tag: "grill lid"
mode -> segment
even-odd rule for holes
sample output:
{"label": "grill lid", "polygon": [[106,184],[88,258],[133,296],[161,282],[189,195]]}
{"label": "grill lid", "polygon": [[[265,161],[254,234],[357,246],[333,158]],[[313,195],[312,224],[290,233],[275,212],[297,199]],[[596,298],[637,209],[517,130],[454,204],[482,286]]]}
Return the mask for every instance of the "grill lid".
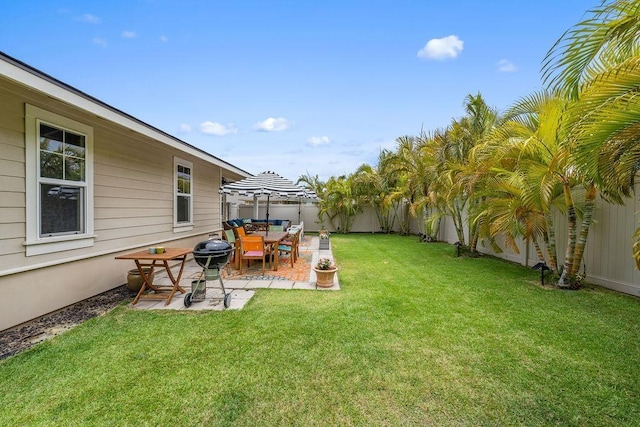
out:
{"label": "grill lid", "polygon": [[230,255],[233,250],[232,246],[226,241],[215,239],[216,240],[211,240],[200,242],[195,246],[193,252],[195,261],[201,266],[207,268],[218,268],[228,262]]}
{"label": "grill lid", "polygon": [[200,254],[214,254],[230,252],[232,249],[231,245],[226,241],[218,239],[214,239],[197,243],[193,251]]}

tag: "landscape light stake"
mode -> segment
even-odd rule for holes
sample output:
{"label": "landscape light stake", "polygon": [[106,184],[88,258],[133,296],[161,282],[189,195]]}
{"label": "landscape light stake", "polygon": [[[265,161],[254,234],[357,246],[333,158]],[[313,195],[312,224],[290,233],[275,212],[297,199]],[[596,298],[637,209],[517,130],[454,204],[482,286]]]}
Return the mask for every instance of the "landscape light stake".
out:
{"label": "landscape light stake", "polygon": [[532,267],[532,269],[541,271],[541,285],[544,286],[544,272],[546,271],[550,271],[550,268],[544,262],[540,262],[538,263]]}

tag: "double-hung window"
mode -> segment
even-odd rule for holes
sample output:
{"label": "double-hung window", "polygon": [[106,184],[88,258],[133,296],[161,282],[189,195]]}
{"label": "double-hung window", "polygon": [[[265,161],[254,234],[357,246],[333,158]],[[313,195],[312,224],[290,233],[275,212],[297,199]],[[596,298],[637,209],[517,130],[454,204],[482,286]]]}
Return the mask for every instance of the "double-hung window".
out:
{"label": "double-hung window", "polygon": [[93,242],[93,190],[92,186],[93,132],[91,127],[48,111],[27,104],[26,115],[27,217],[27,255],[35,255],[91,246]]}
{"label": "double-hung window", "polygon": [[39,162],[40,222],[39,237],[48,237],[73,234],[83,234],[86,228],[85,214],[84,210],[86,195],[86,170],[85,166],[86,142],[86,136],[43,122],[38,122],[39,143]]}
{"label": "double-hung window", "polygon": [[192,163],[175,157],[174,160],[174,187],[175,191],[174,212],[174,226],[178,232],[187,229],[192,229],[193,225],[193,196],[192,175],[193,167]]}

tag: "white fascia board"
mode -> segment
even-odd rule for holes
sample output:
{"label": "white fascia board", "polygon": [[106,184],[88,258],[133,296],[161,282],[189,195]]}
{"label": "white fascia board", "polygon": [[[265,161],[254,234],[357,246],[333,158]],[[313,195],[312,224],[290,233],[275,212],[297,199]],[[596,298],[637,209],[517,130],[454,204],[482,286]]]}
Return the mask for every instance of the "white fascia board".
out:
{"label": "white fascia board", "polygon": [[5,56],[0,51],[0,74],[22,85],[85,111],[105,120],[118,124],[133,131],[158,141],[166,145],[242,176],[251,176],[251,174],[185,142],[171,136],[159,130],[84,93],[28,66]]}

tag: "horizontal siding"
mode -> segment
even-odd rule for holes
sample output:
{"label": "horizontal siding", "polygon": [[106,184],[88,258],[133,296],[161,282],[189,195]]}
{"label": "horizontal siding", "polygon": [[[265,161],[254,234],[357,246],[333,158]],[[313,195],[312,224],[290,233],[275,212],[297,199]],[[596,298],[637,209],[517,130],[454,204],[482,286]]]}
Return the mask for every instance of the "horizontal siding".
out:
{"label": "horizontal siding", "polygon": [[0,192],[25,192],[25,178],[20,176],[9,176],[0,174]]}
{"label": "horizontal siding", "polygon": [[[220,180],[220,168],[200,159],[193,158],[178,150],[163,145],[147,137],[78,110],[71,106],[11,84],[0,78],[0,178],[0,224],[4,225],[0,231],[11,227],[11,232],[0,235],[0,243],[3,248],[0,258],[0,269],[4,270],[52,263],[95,254],[113,252],[127,248],[172,241],[199,233],[206,234],[220,228],[219,186]],[[92,127],[94,134],[94,211],[94,230],[96,237],[94,247],[31,257],[24,256],[25,225],[24,113],[26,102]],[[194,228],[186,233],[175,233],[173,226],[173,156],[194,162],[194,204],[193,208]]]}
{"label": "horizontal siding", "polygon": [[[102,197],[96,197],[94,204],[96,211],[100,211],[104,210],[107,211],[111,209],[130,209],[141,208],[141,200],[138,198],[108,197],[104,197],[104,193],[102,193]],[[146,210],[153,209],[159,209],[166,206],[166,201],[159,199],[146,199],[142,207]],[[113,217],[107,214],[105,217]]]}
{"label": "horizontal siding", "polygon": [[[3,236],[3,239],[7,240],[8,239],[15,239],[17,238],[24,242],[25,237],[25,231],[22,225],[23,223],[6,223],[0,222],[0,236]],[[4,244],[1,246],[5,246]]]}
{"label": "horizontal siding", "polygon": [[20,94],[10,89],[13,87],[5,80],[0,78],[0,98],[3,102],[0,102],[0,128],[3,128],[0,132],[0,141],[3,141],[5,133],[24,134],[25,125],[24,120],[24,114],[25,110],[24,105],[24,99]]}
{"label": "horizontal siding", "polygon": [[[24,160],[20,161],[12,160],[0,159],[0,176],[12,177],[15,178],[15,177],[22,178],[22,184],[24,184],[25,168]],[[18,184],[17,188],[21,187]],[[0,186],[0,192],[2,189]],[[21,186],[24,188],[24,185]]]}
{"label": "horizontal siding", "polygon": [[[9,81],[0,76],[0,194],[0,274],[0,296],[0,331],[14,325],[123,284],[128,271],[134,263],[114,260],[115,255],[150,245],[161,244],[168,246],[192,247],[211,233],[221,228],[219,187],[222,173],[221,168],[98,117]],[[26,228],[25,163],[25,102],[92,127],[94,135],[93,190],[93,207],[95,240],[93,247],[27,257],[25,253]],[[193,162],[193,230],[174,232],[173,156]],[[239,179],[235,173],[224,171],[226,178]],[[18,299],[29,304],[14,304]]]}
{"label": "horizontal siding", "polygon": [[[14,162],[22,164],[22,176],[24,176],[24,167],[25,157],[24,144],[18,145],[11,144],[11,140],[0,140],[0,146],[2,150],[2,160],[9,162]],[[0,173],[6,174],[6,170],[0,169]],[[14,136],[18,136],[17,134]]]}
{"label": "horizontal siding", "polygon": [[8,207],[6,208],[0,208],[0,223],[23,224],[25,221],[26,209],[22,207]]}
{"label": "horizontal siding", "polygon": [[8,237],[3,239],[2,244],[0,247],[0,263],[5,255],[16,255],[22,257],[24,252],[24,248],[23,245],[24,241],[24,237],[20,237],[14,238]]}
{"label": "horizontal siding", "polygon": [[[25,196],[23,191],[18,192],[3,192],[0,198],[0,208],[25,208]],[[2,222],[4,218],[4,215],[0,215],[0,222]]]}
{"label": "horizontal siding", "polygon": [[[109,230],[109,239],[121,241],[121,243],[124,247],[128,246],[135,245],[135,240],[138,239],[143,238],[150,242],[152,242],[155,236],[168,232],[167,225],[163,223],[161,224],[150,224],[148,223],[141,226],[135,227],[129,227],[131,226],[115,228]],[[97,234],[98,239],[102,240],[102,232]],[[128,241],[125,243],[124,239]]]}

